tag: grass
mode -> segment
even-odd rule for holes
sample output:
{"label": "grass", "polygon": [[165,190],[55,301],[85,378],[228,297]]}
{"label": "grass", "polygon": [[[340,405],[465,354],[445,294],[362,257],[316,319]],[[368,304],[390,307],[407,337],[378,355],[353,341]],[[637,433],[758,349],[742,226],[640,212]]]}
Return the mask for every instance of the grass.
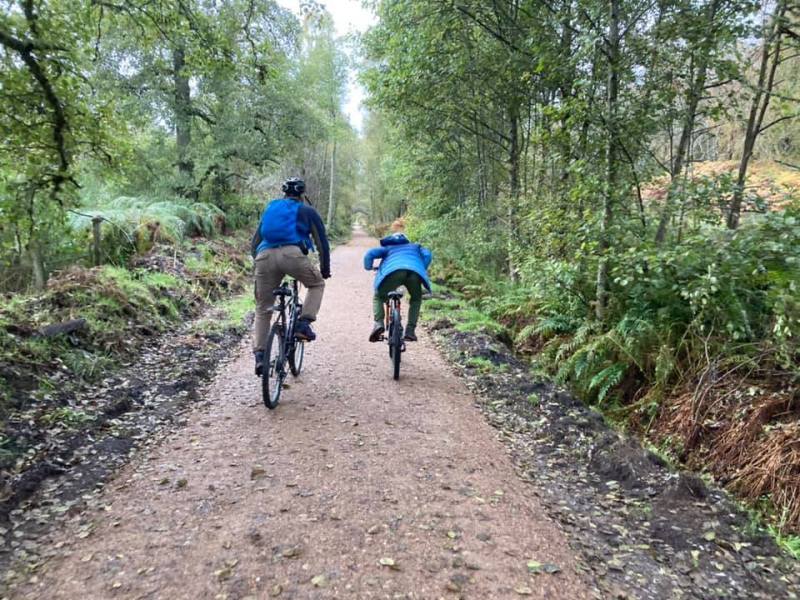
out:
{"label": "grass", "polygon": [[472,308],[467,308],[457,312],[453,317],[457,322],[455,330],[466,333],[471,332],[485,332],[498,337],[508,336],[507,329],[496,321],[479,310]]}
{"label": "grass", "polygon": [[467,367],[476,369],[484,373],[501,373],[506,372],[510,369],[507,364],[502,364],[498,365],[483,357],[470,357],[465,364]]}
{"label": "grass", "polygon": [[241,295],[235,296],[221,303],[220,307],[226,315],[227,322],[233,325],[240,325],[245,319],[250,312],[254,311],[255,307],[255,300],[251,293],[247,292]]}
{"label": "grass", "polygon": [[245,293],[225,299],[215,304],[215,312],[220,316],[207,318],[197,322],[194,330],[199,333],[220,335],[230,330],[244,331],[246,317],[255,309],[255,301],[252,292]]}
{"label": "grass", "polygon": [[437,284],[434,297],[423,301],[422,320],[434,320],[445,316],[456,322],[456,330],[463,332],[486,332],[497,337],[508,337],[508,332],[505,327],[480,310],[472,306],[470,302],[464,299],[460,293],[456,292],[444,285]]}
{"label": "grass", "polygon": [[790,534],[784,533],[787,517],[787,513],[785,510],[777,522],[772,524],[767,527],[768,532],[772,535],[779,547],[796,560],[800,560],[800,535]]}
{"label": "grass", "polygon": [[773,536],[777,544],[788,554],[794,559],[800,561],[800,536],[794,535],[784,535],[778,532],[774,527],[770,527],[769,531]]}

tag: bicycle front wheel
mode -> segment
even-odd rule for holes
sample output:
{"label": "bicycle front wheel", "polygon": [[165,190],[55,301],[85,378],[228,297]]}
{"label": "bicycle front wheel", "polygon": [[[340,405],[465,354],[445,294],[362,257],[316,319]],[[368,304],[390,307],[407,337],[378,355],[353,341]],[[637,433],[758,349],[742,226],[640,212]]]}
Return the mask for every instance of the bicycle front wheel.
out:
{"label": "bicycle front wheel", "polygon": [[402,346],[403,330],[399,311],[396,308],[392,313],[392,323],[390,337],[390,355],[392,360],[393,372],[393,379],[398,381],[400,372],[400,366],[402,351]]}
{"label": "bicycle front wheel", "polygon": [[286,375],[285,368],[286,358],[284,350],[283,329],[277,322],[271,329],[266,346],[264,370],[262,374],[262,396],[265,406],[270,409],[274,409],[278,404],[281,392],[282,385]]}

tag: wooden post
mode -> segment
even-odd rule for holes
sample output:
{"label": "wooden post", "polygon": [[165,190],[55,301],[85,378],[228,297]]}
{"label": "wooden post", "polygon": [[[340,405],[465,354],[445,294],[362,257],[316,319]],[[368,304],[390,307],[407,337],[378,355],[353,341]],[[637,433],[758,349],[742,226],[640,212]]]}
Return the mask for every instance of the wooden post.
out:
{"label": "wooden post", "polygon": [[99,266],[101,262],[101,229],[102,217],[96,216],[92,219],[93,243],[93,262],[94,266]]}

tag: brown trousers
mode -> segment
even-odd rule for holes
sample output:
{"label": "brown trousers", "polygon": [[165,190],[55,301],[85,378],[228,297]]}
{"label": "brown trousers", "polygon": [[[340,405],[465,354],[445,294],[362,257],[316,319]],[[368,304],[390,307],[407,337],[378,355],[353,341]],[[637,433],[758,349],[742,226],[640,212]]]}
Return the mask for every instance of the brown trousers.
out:
{"label": "brown trousers", "polygon": [[267,249],[260,252],[255,258],[255,295],[256,303],[253,351],[264,351],[272,315],[272,309],[275,299],[273,293],[286,275],[292,276],[308,289],[303,304],[302,318],[314,321],[321,305],[325,283],[319,270],[297,246],[283,246],[285,247]]}

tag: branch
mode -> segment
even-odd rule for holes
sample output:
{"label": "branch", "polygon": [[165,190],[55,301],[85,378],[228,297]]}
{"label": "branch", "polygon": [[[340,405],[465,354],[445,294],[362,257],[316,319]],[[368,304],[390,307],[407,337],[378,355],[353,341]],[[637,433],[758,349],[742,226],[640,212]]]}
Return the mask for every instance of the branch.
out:
{"label": "branch", "polygon": [[796,165],[791,163],[789,163],[776,159],[775,158],[775,162],[776,162],[787,167],[792,169],[799,170],[800,172],[800,165]]}
{"label": "branch", "polygon": [[216,125],[217,121],[211,116],[200,109],[195,107],[191,107],[188,112],[189,115],[198,117],[210,125]]}
{"label": "branch", "polygon": [[760,134],[769,128],[781,122],[799,117],[800,116],[800,112],[789,115],[786,115],[775,120],[763,126],[758,129],[757,133]]}
{"label": "branch", "polygon": [[[54,185],[56,193],[67,178],[66,174],[69,168],[69,159],[66,147],[65,134],[67,127],[67,122],[63,107],[52,85],[32,51],[38,48],[33,42],[20,40],[5,31],[0,30],[0,43],[10,49],[14,50],[19,56],[41,88],[46,102],[53,111],[53,138],[59,159],[59,174],[54,177]],[[33,16],[34,21],[31,25],[31,29],[35,29],[35,16]]]}

